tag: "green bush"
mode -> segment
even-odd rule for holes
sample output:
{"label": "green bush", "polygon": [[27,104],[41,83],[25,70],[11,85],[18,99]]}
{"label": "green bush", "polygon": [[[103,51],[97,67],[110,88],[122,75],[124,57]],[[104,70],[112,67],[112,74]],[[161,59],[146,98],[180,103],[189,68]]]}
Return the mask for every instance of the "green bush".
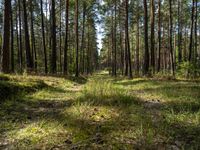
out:
{"label": "green bush", "polygon": [[180,77],[184,77],[186,78],[191,77],[189,78],[193,77],[191,78],[199,76],[200,71],[200,67],[199,69],[194,63],[191,63],[187,61],[186,61],[184,62],[183,62],[179,65],[178,70],[178,74]]}

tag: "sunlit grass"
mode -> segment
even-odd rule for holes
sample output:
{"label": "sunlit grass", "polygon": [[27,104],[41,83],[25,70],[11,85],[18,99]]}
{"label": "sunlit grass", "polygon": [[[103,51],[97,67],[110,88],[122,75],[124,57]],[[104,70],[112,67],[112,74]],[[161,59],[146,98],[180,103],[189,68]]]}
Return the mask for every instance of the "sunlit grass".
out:
{"label": "sunlit grass", "polygon": [[2,97],[0,108],[0,148],[21,149],[49,149],[56,148],[83,149],[87,148],[92,149],[149,149],[158,149],[176,147],[180,149],[198,149],[200,141],[200,86],[198,81],[196,82],[184,80],[160,80],[143,78],[139,78],[131,80],[120,78],[110,78],[105,72],[89,77],[87,84],[82,84],[87,81],[84,79],[67,79],[63,77],[56,77],[17,75],[10,76],[6,75],[0,75],[0,85]]}

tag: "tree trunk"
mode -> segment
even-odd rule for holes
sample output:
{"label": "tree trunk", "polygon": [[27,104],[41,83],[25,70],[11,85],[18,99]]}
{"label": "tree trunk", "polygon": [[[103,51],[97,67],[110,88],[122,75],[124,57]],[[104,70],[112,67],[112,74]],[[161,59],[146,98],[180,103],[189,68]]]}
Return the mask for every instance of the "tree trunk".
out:
{"label": "tree trunk", "polygon": [[75,3],[75,42],[76,48],[75,46],[76,52],[76,71],[75,76],[78,77],[79,75],[79,44],[78,29],[78,8],[79,4],[78,6],[78,0],[76,0]]}
{"label": "tree trunk", "polygon": [[126,5],[125,3],[126,10],[126,14],[125,29],[126,41],[127,55],[127,59],[129,67],[129,76],[128,74],[129,78],[130,78],[134,77],[132,75],[132,67],[131,58],[130,45],[129,34],[128,19],[128,9],[129,5],[128,7],[129,0],[126,0]]}
{"label": "tree trunk", "polygon": [[193,42],[193,34],[194,20],[195,6],[195,0],[192,1],[192,5],[191,20],[191,24],[190,33],[190,37],[189,52],[189,57],[188,61],[191,62],[192,60],[192,56]]}
{"label": "tree trunk", "polygon": [[14,64],[15,66],[14,61],[14,31],[13,27],[14,29],[13,22],[13,12],[12,8],[13,10],[12,5],[10,9],[11,9],[10,13],[11,11],[10,17],[11,27],[10,32],[11,30],[11,72],[14,72]]}
{"label": "tree trunk", "polygon": [[194,22],[195,26],[194,28],[196,29],[194,29],[195,33],[194,32],[195,36],[194,51],[194,62],[196,66],[198,54],[198,48],[197,50],[198,46],[198,37],[197,33],[198,29],[197,30],[198,18],[198,3],[197,5],[198,1],[199,0],[196,0],[195,5],[195,24]]}
{"label": "tree trunk", "polygon": [[139,76],[139,71],[140,67],[138,66],[140,65],[139,60],[140,62],[139,56],[140,42],[140,18],[139,7],[139,3],[137,0],[137,24],[136,39],[136,75]]}
{"label": "tree trunk", "polygon": [[42,38],[43,48],[44,58],[45,72],[47,75],[48,71],[47,60],[46,45],[45,36],[44,21],[43,5],[43,0],[40,0],[41,15],[41,22],[42,34]]}
{"label": "tree trunk", "polygon": [[155,46],[154,47],[155,41],[154,29],[155,15],[154,0],[151,0],[151,65],[153,73],[154,75],[155,71],[155,54],[154,50]]}
{"label": "tree trunk", "polygon": [[148,16],[147,5],[147,1],[145,0],[143,0],[144,6],[144,41],[145,47],[144,62],[144,73],[146,76],[149,72],[149,54],[148,39]]}
{"label": "tree trunk", "polygon": [[116,52],[117,48],[117,35],[116,34],[117,30],[116,32],[117,28],[117,0],[115,0],[115,9],[114,7],[115,11],[115,15],[114,28],[114,65],[113,63],[114,70],[113,75],[116,76],[117,76],[117,50]]}
{"label": "tree trunk", "polygon": [[59,29],[59,54],[60,68],[60,72],[62,72],[62,0],[60,0],[60,22],[59,26],[60,24]]}
{"label": "tree trunk", "polygon": [[172,13],[172,4],[171,0],[169,0],[169,16],[170,14],[169,19],[169,46],[171,57],[171,64],[172,68],[173,76],[175,76],[175,69],[173,54],[174,56],[173,52],[173,48],[172,41],[173,40],[172,37],[173,39],[172,35],[173,28]]}
{"label": "tree trunk", "polygon": [[82,32],[81,47],[80,51],[81,49],[81,60],[80,61],[82,65],[81,66],[81,72],[84,73],[85,71],[85,64],[84,66],[85,62],[85,51],[84,53],[85,47],[85,39],[84,41],[85,35],[85,23],[86,9],[86,4],[84,0],[83,5],[83,20],[82,25],[83,23]]}
{"label": "tree trunk", "polygon": [[179,65],[182,61],[182,21],[180,20],[182,20],[181,16],[182,18],[181,11],[181,7],[182,3],[181,0],[178,0],[178,59]]}
{"label": "tree trunk", "polygon": [[67,74],[68,72],[68,30],[69,24],[68,26],[69,18],[69,0],[66,0],[66,9],[65,7],[66,15],[65,30],[65,40],[64,55],[64,61],[63,68],[64,66],[63,70],[64,74]]}
{"label": "tree trunk", "polygon": [[158,67],[157,71],[160,72],[161,64],[161,0],[159,0],[158,3]]}
{"label": "tree trunk", "polygon": [[33,10],[33,1],[29,2],[31,3],[30,9],[31,17],[31,41],[32,55],[32,59],[34,63],[34,68],[36,72],[37,70],[37,55],[35,41],[34,25],[34,21]]}
{"label": "tree trunk", "polygon": [[2,53],[3,53],[2,56],[2,72],[7,73],[11,72],[10,71],[10,16],[11,12],[10,14],[11,8],[11,0],[4,0],[4,17],[3,32],[3,36]]}
{"label": "tree trunk", "polygon": [[52,0],[51,3],[51,42],[52,46],[51,47],[52,51],[51,58],[51,73],[56,73],[57,71],[57,65],[56,61],[57,59],[56,44],[56,21],[55,6],[55,0]]}
{"label": "tree trunk", "polygon": [[26,4],[26,0],[23,0],[24,17],[24,25],[25,37],[24,41],[25,40],[26,56],[26,61],[27,69],[28,71],[32,71],[33,67],[33,61],[31,55],[30,45],[29,32],[27,18]]}
{"label": "tree trunk", "polygon": [[23,66],[23,51],[22,48],[23,50],[22,44],[23,46],[22,41],[22,27],[21,12],[21,0],[18,0],[18,4],[19,18],[19,46],[20,60],[20,70],[22,74]]}

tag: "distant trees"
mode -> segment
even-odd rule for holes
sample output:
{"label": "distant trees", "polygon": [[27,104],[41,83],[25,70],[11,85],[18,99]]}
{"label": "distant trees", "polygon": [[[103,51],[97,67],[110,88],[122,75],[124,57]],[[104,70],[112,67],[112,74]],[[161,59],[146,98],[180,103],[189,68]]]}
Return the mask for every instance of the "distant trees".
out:
{"label": "distant trees", "polygon": [[[192,0],[191,2],[182,0],[178,0],[174,1],[170,0],[165,1],[161,0],[156,1],[154,0],[145,0],[141,1],[137,0],[130,0],[129,4],[132,9],[128,9],[128,28],[132,31],[128,33],[130,40],[131,57],[130,61],[132,65],[135,64],[132,71],[134,76],[143,75],[154,75],[155,73],[164,74],[164,73],[171,74],[175,77],[176,73],[179,74],[184,70],[186,71],[188,67],[196,71],[195,75],[200,75],[200,69],[198,64],[200,64],[199,56],[200,52],[198,48],[198,25],[199,20],[198,13],[198,4],[197,0]],[[127,75],[127,68],[129,60],[127,49],[126,35],[127,28],[126,24],[127,20],[126,15],[126,0],[118,2],[119,7],[118,12],[116,17],[118,21],[117,29],[118,33],[114,38],[117,37],[117,44],[116,59],[117,57],[116,66],[125,66],[116,71],[118,74],[120,70],[123,75]],[[114,3],[106,2],[102,8],[107,8],[105,12],[106,16],[104,20],[105,22],[105,30],[108,36],[103,39],[103,47],[101,53],[102,63],[103,65],[107,56],[108,68],[114,68],[112,63],[109,63],[113,57],[108,43],[109,29],[110,25],[112,28],[112,14],[112,9],[108,6],[115,7]],[[143,20],[143,24],[139,22]]]}
{"label": "distant trees", "polygon": [[[4,1],[0,5],[0,9],[5,11],[0,11],[0,34],[2,35],[0,40],[1,52],[1,68],[2,72],[15,72],[24,73],[22,71],[58,74],[73,75],[78,76],[82,74],[90,74],[100,67],[108,69],[112,76],[116,76],[119,74],[130,77],[145,75],[146,76],[152,76],[158,73],[163,74],[179,75],[184,70],[188,70],[189,75],[200,76],[200,71],[199,30],[199,9],[197,0],[186,1],[184,0],[178,0],[174,1],[170,0],[165,1],[161,0],[156,1],[154,0],[120,0],[103,0],[104,3],[98,0],[76,0],[72,1],[66,0],[49,0],[30,1],[24,0],[14,0]],[[98,50],[97,35],[99,38],[98,31],[99,25],[103,28],[102,41],[102,47],[101,51]]]}

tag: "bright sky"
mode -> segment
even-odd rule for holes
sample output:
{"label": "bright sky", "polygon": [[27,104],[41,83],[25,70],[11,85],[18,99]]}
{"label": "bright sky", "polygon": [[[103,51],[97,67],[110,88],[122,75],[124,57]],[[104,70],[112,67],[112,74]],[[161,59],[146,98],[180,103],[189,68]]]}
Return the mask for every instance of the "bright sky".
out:
{"label": "bright sky", "polygon": [[[103,34],[103,29],[101,24],[98,23],[97,26],[97,37],[98,47],[100,51],[102,48],[102,40],[103,36],[102,32]],[[100,0],[99,4],[100,2],[100,5],[104,5],[104,0]],[[99,15],[98,17],[100,18],[102,16]]]}
{"label": "bright sky", "polygon": [[103,37],[102,32],[103,30],[100,24],[97,24],[97,36],[98,48],[101,49],[102,47],[102,39]]}

